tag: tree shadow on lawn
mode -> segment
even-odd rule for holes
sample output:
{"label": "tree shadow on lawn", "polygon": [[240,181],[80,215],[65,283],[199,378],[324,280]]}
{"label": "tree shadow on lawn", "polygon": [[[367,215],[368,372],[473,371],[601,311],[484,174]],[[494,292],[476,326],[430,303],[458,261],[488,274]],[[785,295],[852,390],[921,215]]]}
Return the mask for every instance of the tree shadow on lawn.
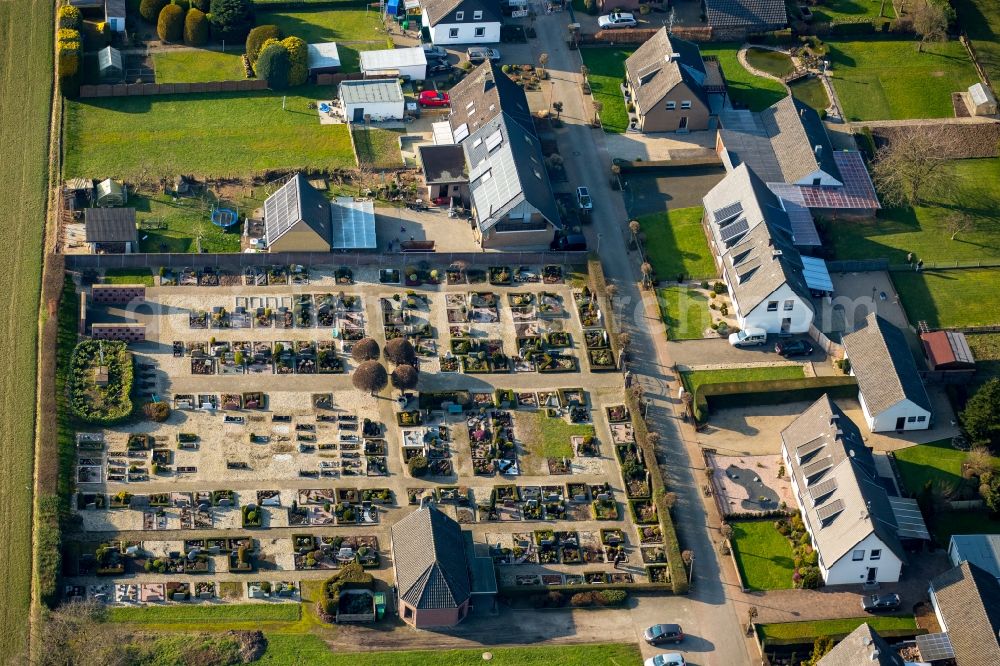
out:
{"label": "tree shadow on lawn", "polygon": [[926,277],[932,275],[937,278],[955,281],[959,279],[949,275],[949,271],[925,271],[918,273],[901,273],[892,277],[896,290],[900,295],[900,299],[909,321],[915,324],[923,319],[932,327],[940,327],[940,314],[936,305],[933,295],[927,286]]}

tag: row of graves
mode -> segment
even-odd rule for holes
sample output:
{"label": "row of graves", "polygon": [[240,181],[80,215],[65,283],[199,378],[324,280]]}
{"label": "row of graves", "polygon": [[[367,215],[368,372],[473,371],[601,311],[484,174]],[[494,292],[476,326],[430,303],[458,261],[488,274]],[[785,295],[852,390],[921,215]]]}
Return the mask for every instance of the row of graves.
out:
{"label": "row of graves", "polygon": [[189,357],[191,375],[276,374],[280,375],[301,374],[341,374],[347,371],[346,359],[353,343],[342,338],[320,340],[251,341],[220,341],[216,340],[191,342],[173,341],[173,353],[175,357]]}
{"label": "row of graves", "polygon": [[341,339],[354,340],[364,337],[364,306],[361,296],[338,293],[308,293],[291,296],[237,296],[232,310],[223,305],[215,306],[209,310],[195,309],[188,314],[188,328],[199,330],[212,329],[218,330],[259,328],[263,329],[324,328],[333,329]]}
{"label": "row of graves", "polygon": [[[173,286],[233,287],[238,286],[306,286],[315,281],[317,276],[326,279],[326,275],[314,276],[307,266],[293,264],[257,267],[246,267],[241,273],[213,267],[184,267],[176,270],[165,267],[161,269],[159,284],[164,287]],[[353,271],[345,266],[334,270],[331,277],[336,284],[341,286],[354,284]]]}
{"label": "row of graves", "polygon": [[522,284],[542,283],[555,285],[564,283],[564,268],[560,265],[545,265],[540,268],[527,266],[521,266],[514,268],[510,266],[491,266],[485,269],[463,267],[455,263],[443,271],[431,268],[429,263],[424,261],[414,266],[408,266],[403,271],[393,268],[379,269],[379,280],[381,284],[404,284],[410,287],[426,285],[437,285],[443,282],[449,285],[464,285],[489,284],[497,286],[508,286]]}
{"label": "row of graves", "polygon": [[573,293],[576,310],[582,328],[589,367],[592,372],[611,371],[617,369],[617,363],[611,347],[609,335],[605,326],[606,318],[605,314],[598,305],[596,293],[585,287],[581,290]]}
{"label": "row of graves", "polygon": [[407,291],[379,298],[379,309],[382,321],[383,333],[386,341],[404,337],[412,343],[418,355],[427,358],[437,357],[437,332],[431,321],[431,308],[432,300],[429,295]]}
{"label": "row of graves", "polygon": [[[221,583],[211,580],[190,582],[186,581],[168,580],[163,582],[129,583],[97,583],[89,585],[70,584],[64,587],[64,598],[70,601],[90,600],[107,604],[127,605],[214,602],[220,599]],[[300,583],[293,581],[250,580],[237,584],[247,599],[281,602],[301,602]]]}

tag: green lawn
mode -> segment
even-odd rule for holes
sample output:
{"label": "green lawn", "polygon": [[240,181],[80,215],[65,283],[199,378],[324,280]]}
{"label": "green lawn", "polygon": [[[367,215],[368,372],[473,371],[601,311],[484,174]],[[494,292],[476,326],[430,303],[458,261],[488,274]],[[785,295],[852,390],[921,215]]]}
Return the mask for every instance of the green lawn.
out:
{"label": "green lawn", "polygon": [[148,625],[163,625],[197,623],[202,624],[223,624],[233,622],[298,622],[302,616],[302,603],[279,603],[261,604],[224,604],[201,606],[172,606],[115,607],[109,608],[109,620],[116,622],[138,623]]}
{"label": "green lawn", "polygon": [[708,298],[700,292],[677,286],[673,286],[657,290],[657,297],[662,317],[667,327],[668,338],[672,340],[699,339],[703,338],[705,330],[711,325],[712,320],[708,306]]}
{"label": "green lawn", "polygon": [[[563,666],[641,666],[641,655],[635,644],[606,644],[559,646],[513,647],[485,647],[477,649],[391,652],[333,653],[321,639],[315,636],[295,636],[268,634],[268,649],[258,663],[264,666],[297,666],[302,663],[320,666],[354,666],[359,663],[368,666],[436,666],[441,663],[450,666],[468,666],[487,663],[499,666],[549,666],[554,663]],[[492,661],[484,662],[482,656],[484,652],[492,653]]]}
{"label": "green lawn", "polygon": [[521,439],[543,458],[555,458],[572,457],[574,453],[570,437],[594,435],[594,428],[590,425],[571,424],[562,418],[548,417],[544,411],[519,414],[519,426],[523,426]]}
{"label": "green lawn", "polygon": [[[150,178],[170,178],[182,173],[206,177],[246,176],[273,169],[307,169],[324,170],[353,167],[355,163],[346,125],[320,125],[317,112],[308,108],[308,104],[332,97],[333,91],[326,87],[305,86],[286,92],[223,93],[112,98],[66,101],[64,144],[64,177],[104,178],[112,176],[129,180],[141,175]],[[286,110],[282,112],[282,98],[287,94]]]}
{"label": "green lawn", "polygon": [[[137,222],[156,221],[166,226],[161,229],[139,229],[140,252],[196,252],[198,248],[196,238],[201,238],[201,251],[206,252],[240,252],[242,225],[232,225],[228,231],[212,223],[210,216],[210,205],[195,198],[182,198],[175,202],[167,195],[159,194],[154,196],[130,195],[128,204],[137,208]],[[240,211],[244,214],[249,211],[245,208]]]}
{"label": "green lawn", "polygon": [[663,212],[642,216],[639,220],[645,239],[645,248],[647,260],[651,263],[657,275],[662,279],[674,279],[682,272],[687,279],[695,279],[715,277],[717,272],[701,223],[702,213],[701,206],[681,209],[667,210]]}
{"label": "green lawn", "polygon": [[154,283],[153,276],[149,269],[143,269],[139,268],[133,269],[106,269],[103,282],[107,284],[141,284],[152,287]]}
{"label": "green lawn", "polygon": [[753,47],[748,49],[747,54],[747,59],[750,65],[757,69],[771,74],[778,77],[783,77],[792,73],[794,69],[791,59],[787,54],[766,49]]}
{"label": "green lawn", "polygon": [[361,164],[376,168],[390,168],[403,166],[403,162],[400,150],[399,138],[403,135],[403,130],[389,130],[373,127],[352,130],[356,154]]}
{"label": "green lawn", "polygon": [[256,13],[256,25],[274,24],[280,28],[284,36],[298,36],[308,43],[339,42],[381,41],[381,48],[385,48],[387,36],[380,20],[379,12],[375,10],[353,9],[333,10],[320,8],[313,10],[285,11],[263,11]]}
{"label": "green lawn", "polygon": [[864,41],[832,40],[827,42],[830,48],[828,58],[832,64],[832,82],[843,107],[844,116],[851,121],[879,119],[940,118],[953,116],[950,92],[963,90],[979,79],[965,49],[957,40],[926,44],[922,53],[917,53],[917,42],[911,39],[869,39]]}
{"label": "green lawn", "polygon": [[729,96],[735,104],[741,104],[754,111],[759,111],[784,98],[787,94],[782,84],[776,81],[756,76],[744,69],[737,59],[738,43],[708,43],[700,45],[703,56],[713,55],[718,58],[727,83]]}
{"label": "green lawn", "polygon": [[716,383],[764,381],[769,380],[800,379],[805,377],[802,365],[790,365],[788,366],[738,368],[714,370],[704,370],[681,372],[681,378],[687,391],[694,393],[701,385]]}
{"label": "green lawn", "polygon": [[[902,264],[910,251],[926,262],[971,261],[982,259],[1000,259],[1000,229],[997,225],[997,212],[1000,208],[1000,158],[957,160],[952,163],[953,175],[946,190],[928,195],[926,204],[913,208],[896,208],[881,211],[876,221],[845,224],[832,223],[827,227],[836,257],[840,259],[864,259],[887,258],[891,263]],[[947,222],[957,212],[968,220],[970,228],[959,232],[954,241]]]}
{"label": "green lawn", "polygon": [[967,33],[975,49],[980,64],[986,71],[991,81],[995,82],[1000,81],[1000,41],[996,38],[1000,33],[1000,4],[993,0],[953,0],[952,4],[956,10],[959,24]]}
{"label": "green lawn", "polygon": [[812,642],[815,638],[820,636],[841,637],[850,633],[863,623],[867,623],[877,631],[917,629],[914,616],[892,616],[882,615],[876,616],[870,615],[863,617],[815,621],[767,624],[761,624],[757,626],[758,633],[762,639],[804,639],[804,642]]}
{"label": "green lawn", "polygon": [[594,100],[602,103],[603,107],[600,113],[601,122],[605,131],[615,133],[623,133],[628,127],[628,116],[620,86],[625,73],[624,63],[634,50],[610,47],[580,49],[583,60],[589,71],[588,78]]}
{"label": "green lawn", "polygon": [[950,439],[915,445],[896,450],[895,455],[904,486],[911,494],[916,495],[922,490],[927,481],[941,481],[957,489],[964,483],[962,476],[961,467],[966,455],[964,451],[959,451],[951,446]]}
{"label": "green lawn", "polygon": [[823,0],[822,4],[810,6],[815,22],[850,21],[864,18],[869,19],[879,18],[881,9],[885,18],[895,18],[892,0]]}
{"label": "green lawn", "polygon": [[830,106],[830,101],[826,89],[821,81],[815,77],[801,79],[789,84],[793,97],[804,103],[819,112],[821,112]]}
{"label": "green lawn", "polygon": [[966,338],[976,360],[977,373],[975,379],[975,383],[981,383],[993,377],[1000,377],[1000,333],[987,333],[985,334],[967,334]]}
{"label": "green lawn", "polygon": [[242,52],[231,51],[225,52],[205,50],[157,51],[153,55],[153,61],[157,83],[187,83],[244,80],[246,77],[242,61]]}
{"label": "green lawn", "polygon": [[943,547],[947,547],[951,536],[955,534],[1000,534],[1000,520],[991,519],[987,511],[949,511],[932,522],[931,530],[938,544]]}
{"label": "green lawn", "polygon": [[923,319],[931,328],[996,325],[997,319],[996,313],[1000,311],[1000,269],[963,269],[957,270],[924,271],[920,273],[906,271],[890,273],[910,322],[915,326]]}
{"label": "green lawn", "polygon": [[780,589],[789,589],[793,587],[794,557],[791,545],[788,539],[776,530],[773,519],[754,521],[736,521],[732,523],[733,533],[732,542],[733,552],[745,586],[754,591]]}

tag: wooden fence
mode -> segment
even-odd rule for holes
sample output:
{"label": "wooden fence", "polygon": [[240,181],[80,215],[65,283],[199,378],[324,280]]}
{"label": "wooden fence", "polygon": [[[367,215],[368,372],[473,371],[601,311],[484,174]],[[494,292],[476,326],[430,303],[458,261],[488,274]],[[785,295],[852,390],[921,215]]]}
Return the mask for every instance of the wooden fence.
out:
{"label": "wooden fence", "polygon": [[268,89],[267,81],[255,79],[242,80],[197,83],[149,83],[82,85],[80,89],[80,98],[93,98],[182,94],[226,92],[259,91]]}

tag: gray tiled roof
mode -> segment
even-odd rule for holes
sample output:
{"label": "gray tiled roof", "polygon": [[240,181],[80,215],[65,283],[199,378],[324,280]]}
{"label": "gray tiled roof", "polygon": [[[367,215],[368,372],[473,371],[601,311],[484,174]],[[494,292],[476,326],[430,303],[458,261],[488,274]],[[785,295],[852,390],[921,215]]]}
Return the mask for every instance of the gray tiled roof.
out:
{"label": "gray tiled roof", "polygon": [[467,75],[449,91],[451,106],[449,119],[455,143],[460,143],[470,134],[475,132],[489,121],[497,117],[502,111],[527,129],[534,132],[534,128],[526,96],[524,90],[503,73],[501,69],[491,61],[486,61]]}
{"label": "gray tiled roof", "polygon": [[[781,432],[782,445],[791,463],[791,473],[795,479],[800,495],[798,499],[804,520],[809,523],[821,558],[828,568],[853,550],[858,543],[873,533],[903,561],[907,558],[897,535],[896,519],[885,488],[879,483],[873,455],[865,445],[859,429],[825,394]],[[825,483],[823,490],[816,490]]]}
{"label": "gray tiled roof", "polygon": [[855,666],[860,665],[883,666],[903,666],[907,663],[895,649],[894,651],[869,624],[863,623],[834,646],[832,650],[817,662],[817,666]]}
{"label": "gray tiled roof", "polygon": [[833,148],[819,115],[812,108],[790,96],[788,96],[761,112],[762,120],[784,177],[784,182],[795,182],[819,170],[839,179],[839,172],[833,157]]}
{"label": "gray tiled roof", "polygon": [[301,173],[296,173],[288,182],[267,198],[264,205],[265,227],[265,236],[269,245],[279,238],[301,221],[314,231],[328,246],[331,241],[331,215],[330,202],[318,191],[309,184]]}
{"label": "gray tiled roof", "polygon": [[[456,22],[455,12],[464,11],[463,22],[478,24],[489,22],[497,22],[501,20],[501,13],[499,3],[495,0],[420,0],[421,9],[426,15],[430,26],[435,26],[442,22],[448,24]],[[483,11],[483,21],[473,21],[474,11]]]}
{"label": "gray tiled roof", "polygon": [[425,181],[428,185],[433,184],[446,184],[462,182],[468,182],[468,173],[466,167],[464,151],[461,146],[452,144],[448,145],[435,145],[425,144],[418,147],[420,159]]}
{"label": "gray tiled roof", "polygon": [[1000,663],[1000,643],[997,638],[1000,633],[1000,584],[995,577],[969,562],[963,562],[958,566],[934,578],[931,582],[937,609],[945,626],[959,666],[995,666]]}
{"label": "gray tiled roof", "polygon": [[747,28],[751,30],[767,30],[786,25],[788,21],[786,9],[784,0],[705,0],[707,21],[710,26],[720,28]]}
{"label": "gray tiled roof", "polygon": [[135,243],[139,240],[136,225],[136,208],[84,208],[85,232],[86,242],[97,243],[130,242]]}
{"label": "gray tiled roof", "polygon": [[348,81],[341,82],[338,89],[338,96],[344,104],[400,102],[404,99],[398,79],[372,79],[370,80]]}
{"label": "gray tiled roof", "polygon": [[912,354],[901,330],[877,314],[870,312],[863,325],[854,331],[843,336],[843,344],[851,363],[852,372],[857,378],[860,391],[870,412],[874,416],[906,399],[927,410],[931,411],[931,405]]}
{"label": "gray tiled roof", "polygon": [[689,90],[707,105],[707,97],[703,88],[706,70],[699,48],[696,44],[668,35],[665,26],[635,51],[625,62],[626,75],[635,94],[635,103],[641,113],[645,113],[661,101],[665,95],[682,82],[686,84]]}
{"label": "gray tiled roof", "polygon": [[412,513],[391,527],[392,548],[397,586],[400,598],[418,609],[453,608],[461,606],[471,595],[470,573],[464,538],[459,524],[436,508],[432,503]]}

